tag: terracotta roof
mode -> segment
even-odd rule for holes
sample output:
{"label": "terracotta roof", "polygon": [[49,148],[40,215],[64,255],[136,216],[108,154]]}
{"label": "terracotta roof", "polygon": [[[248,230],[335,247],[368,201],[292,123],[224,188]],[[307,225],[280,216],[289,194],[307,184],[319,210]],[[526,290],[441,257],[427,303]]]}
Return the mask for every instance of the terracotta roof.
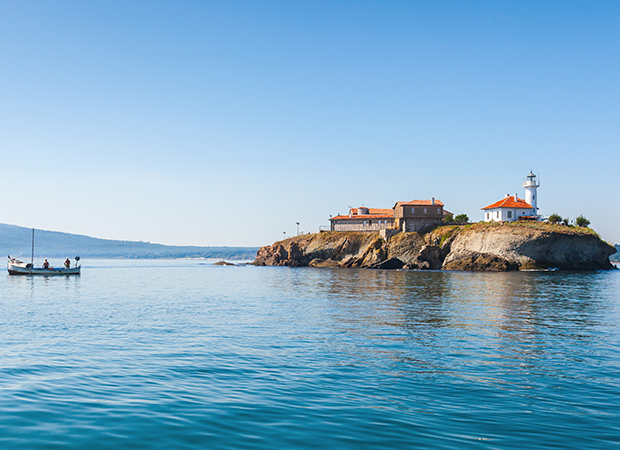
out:
{"label": "terracotta roof", "polygon": [[499,208],[511,208],[528,209],[532,209],[532,206],[523,200],[518,198],[516,201],[514,196],[509,196],[486,207],[482,208],[482,210]]}
{"label": "terracotta roof", "polygon": [[[365,209],[368,209],[369,214],[367,215],[388,215],[393,216],[393,210],[391,209],[368,208],[367,208]],[[351,211],[352,214],[357,215],[360,208],[352,208]]]}
{"label": "terracotta roof", "polygon": [[400,205],[411,206],[443,206],[444,204],[439,200],[435,199],[434,201],[434,205],[432,204],[432,200],[414,200],[406,202],[398,202],[394,205],[396,206]]}
{"label": "terracotta roof", "polygon": [[393,212],[390,208],[390,214],[380,214],[358,215],[351,215],[353,216],[346,215],[341,215],[330,218],[330,220],[358,220],[362,219],[362,220],[385,219],[393,219],[394,217]]}

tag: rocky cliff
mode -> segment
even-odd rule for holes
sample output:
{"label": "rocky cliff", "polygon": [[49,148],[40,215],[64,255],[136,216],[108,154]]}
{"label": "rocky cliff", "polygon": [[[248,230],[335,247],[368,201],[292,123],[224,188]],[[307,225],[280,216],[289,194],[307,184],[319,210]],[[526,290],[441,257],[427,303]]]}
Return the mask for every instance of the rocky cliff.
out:
{"label": "rocky cliff", "polygon": [[425,233],[400,233],[386,240],[377,233],[325,232],[291,238],[261,248],[258,252],[254,265],[310,266],[321,267],[355,267],[389,269],[440,269],[451,270],[500,271],[556,268],[566,270],[595,270],[613,268],[608,258],[616,251],[614,247],[601,240],[592,230],[539,223],[524,223],[502,224],[479,223],[465,226],[442,226]]}

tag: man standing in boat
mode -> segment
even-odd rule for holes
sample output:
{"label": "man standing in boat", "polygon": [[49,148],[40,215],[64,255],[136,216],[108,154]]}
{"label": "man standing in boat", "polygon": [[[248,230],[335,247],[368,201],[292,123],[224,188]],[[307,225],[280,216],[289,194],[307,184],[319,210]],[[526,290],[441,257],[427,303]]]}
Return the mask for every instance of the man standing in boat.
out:
{"label": "man standing in boat", "polygon": [[68,269],[69,267],[70,269],[70,259],[67,257],[64,263],[64,267]]}
{"label": "man standing in boat", "polygon": [[46,258],[42,266],[43,269],[49,269],[50,267],[49,263],[47,259]]}

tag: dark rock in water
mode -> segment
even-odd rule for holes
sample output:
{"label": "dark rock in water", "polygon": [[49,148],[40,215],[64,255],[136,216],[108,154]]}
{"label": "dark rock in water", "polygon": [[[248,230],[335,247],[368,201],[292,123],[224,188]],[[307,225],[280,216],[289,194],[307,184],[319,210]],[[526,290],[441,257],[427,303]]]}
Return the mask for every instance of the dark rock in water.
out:
{"label": "dark rock in water", "polygon": [[228,262],[221,260],[223,261],[219,261],[212,264],[214,265],[223,266],[232,266],[235,264]]}
{"label": "dark rock in water", "polygon": [[407,264],[404,268],[411,270],[436,270],[441,269],[443,261],[441,257],[441,247],[434,245],[425,245],[419,251],[418,255]]}
{"label": "dark rock in water", "polygon": [[384,260],[386,261],[376,263],[370,266],[370,268],[377,269],[387,269],[391,270],[400,269],[404,266],[403,262],[397,258],[391,258],[387,260]]}
{"label": "dark rock in water", "polygon": [[511,262],[505,259],[492,254],[475,252],[462,252],[464,253],[454,257],[454,259],[443,267],[443,269],[448,270],[477,271],[506,271],[519,270],[519,266],[516,262]]}

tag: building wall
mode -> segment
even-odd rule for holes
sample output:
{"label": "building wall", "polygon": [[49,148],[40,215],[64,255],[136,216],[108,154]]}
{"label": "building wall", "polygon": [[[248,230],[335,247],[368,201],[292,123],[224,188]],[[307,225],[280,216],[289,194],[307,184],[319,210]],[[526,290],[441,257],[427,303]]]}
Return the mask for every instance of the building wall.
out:
{"label": "building wall", "polygon": [[331,225],[332,231],[360,231],[364,232],[366,231],[371,232],[394,227],[394,219],[389,219],[384,218],[380,219],[354,219],[332,220]]}
{"label": "building wall", "polygon": [[429,227],[434,226],[441,224],[441,218],[430,218],[406,217],[398,220],[398,224],[400,229],[405,232],[418,232],[424,229]]}
{"label": "building wall", "polygon": [[524,216],[529,216],[534,214],[532,209],[524,209],[502,208],[497,208],[490,210],[486,210],[484,213],[484,221],[488,222],[495,221],[500,221],[509,222],[518,220],[519,217]]}
{"label": "building wall", "polygon": [[420,218],[443,218],[443,206],[439,205],[414,206],[408,205],[397,205],[394,209],[395,218],[405,218],[409,217]]}

